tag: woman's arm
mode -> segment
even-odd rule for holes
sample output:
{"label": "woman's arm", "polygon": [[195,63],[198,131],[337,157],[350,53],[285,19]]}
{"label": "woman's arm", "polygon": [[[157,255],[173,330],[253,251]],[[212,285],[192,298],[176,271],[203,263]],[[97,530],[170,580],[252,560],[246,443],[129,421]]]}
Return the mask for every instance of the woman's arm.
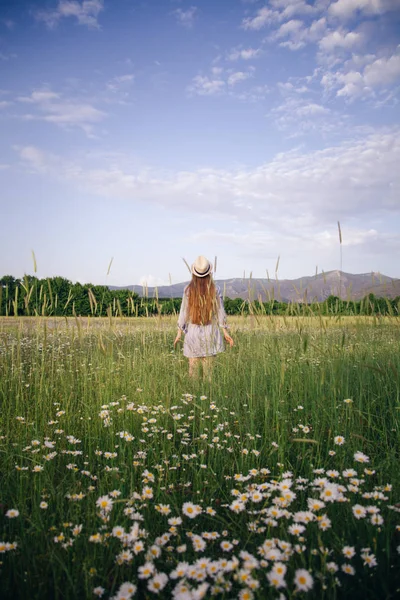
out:
{"label": "woman's arm", "polygon": [[187,300],[186,288],[183,294],[181,306],[179,315],[178,320],[178,332],[174,342],[174,348],[179,341],[180,341],[182,334],[187,332],[187,304],[188,298]]}
{"label": "woman's arm", "polygon": [[216,290],[217,294],[217,309],[218,325],[222,328],[225,341],[232,347],[234,344],[233,338],[229,335],[228,331],[228,327],[226,319],[226,315],[224,307],[222,295],[219,286]]}

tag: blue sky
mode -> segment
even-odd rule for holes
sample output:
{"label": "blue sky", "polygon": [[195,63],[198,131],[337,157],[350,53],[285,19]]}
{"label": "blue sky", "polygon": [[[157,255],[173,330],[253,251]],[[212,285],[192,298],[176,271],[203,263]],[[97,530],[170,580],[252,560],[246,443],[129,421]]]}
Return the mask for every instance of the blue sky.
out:
{"label": "blue sky", "polygon": [[398,0],[219,0],[85,0],[1,1],[0,8],[0,174],[1,198],[0,275],[33,273],[32,249],[35,253],[40,277],[61,275],[75,281],[123,285],[146,282],[150,285],[187,280],[188,274],[182,256],[190,263],[199,254],[218,259],[217,278],[273,275],[279,255],[279,278],[293,278],[341,267],[337,221],[341,222],[343,271],[357,273],[373,271],[400,278],[400,109],[400,4]]}

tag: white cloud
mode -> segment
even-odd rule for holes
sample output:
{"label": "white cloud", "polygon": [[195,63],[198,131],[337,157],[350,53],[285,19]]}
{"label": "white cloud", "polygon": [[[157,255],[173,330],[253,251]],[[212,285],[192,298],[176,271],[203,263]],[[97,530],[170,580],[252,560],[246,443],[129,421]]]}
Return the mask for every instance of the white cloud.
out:
{"label": "white cloud", "polygon": [[291,50],[296,50],[300,49],[309,43],[317,42],[323,35],[326,29],[326,20],[323,16],[321,19],[312,22],[309,27],[305,26],[303,22],[297,19],[293,19],[284,23],[275,31],[269,35],[268,40],[271,41],[278,41],[286,37],[290,39],[279,44],[280,46],[285,47]]}
{"label": "white cloud", "polygon": [[[224,70],[223,68],[215,66],[211,68],[211,76],[198,75],[193,78],[191,83],[187,88],[189,95],[204,95],[202,96],[219,95],[227,93],[236,96],[236,92],[232,92],[232,88],[237,84],[246,80],[252,77],[255,69],[252,66],[248,67],[247,71],[233,71],[233,69]],[[243,97],[239,99],[244,99]]]}
{"label": "white cloud", "polygon": [[260,49],[248,48],[241,49],[239,48],[234,48],[229,52],[228,59],[232,61],[239,60],[237,59],[250,60],[259,57],[261,51]]}
{"label": "white cloud", "polygon": [[296,35],[300,29],[303,29],[303,22],[299,20],[291,20],[286,22],[280,26],[280,28],[276,31],[274,35],[275,39],[279,39],[293,34]]}
{"label": "white cloud", "polygon": [[329,12],[336,17],[344,19],[352,18],[357,13],[363,13],[367,15],[375,15],[382,14],[389,11],[398,9],[399,5],[398,0],[338,0],[329,6]]}
{"label": "white cloud", "polygon": [[18,102],[31,103],[47,103],[48,101],[57,100],[60,98],[60,94],[47,90],[36,90],[29,96],[23,96],[17,97]]}
{"label": "white cloud", "polygon": [[271,91],[270,87],[267,85],[256,85],[252,86],[246,90],[243,90],[234,94],[235,97],[239,100],[253,103],[255,102],[259,102],[265,99],[266,97]]}
{"label": "white cloud", "polygon": [[365,67],[364,72],[364,80],[367,86],[373,86],[388,85],[400,78],[400,53],[392,56],[386,59],[382,58],[376,60]]}
{"label": "white cloud", "polygon": [[193,78],[191,85],[189,85],[187,89],[190,94],[207,95],[213,95],[220,94],[223,90],[225,86],[225,82],[221,79],[216,78],[212,78],[205,76],[198,75]]}
{"label": "white cloud", "polygon": [[31,104],[39,112],[22,115],[24,119],[31,120],[41,120],[65,127],[78,127],[84,130],[87,135],[93,135],[93,124],[103,120],[106,115],[104,112],[85,102],[81,102],[76,100],[65,98],[60,94],[46,89],[41,90],[36,90],[29,96],[21,96],[16,98],[18,102]]}
{"label": "white cloud", "polygon": [[139,283],[137,283],[145,288],[150,287],[157,287],[162,286],[169,285],[170,282],[158,277],[151,274],[145,274],[147,275],[142,275],[139,279]]}
{"label": "white cloud", "polygon": [[85,25],[89,28],[99,28],[98,17],[101,11],[104,9],[103,0],[84,0],[80,2],[76,0],[60,0],[56,9],[54,10],[40,10],[35,12],[34,15],[37,20],[42,21],[51,29],[57,26],[61,19],[71,17],[76,19],[79,25]]}
{"label": "white cloud", "polygon": [[[369,63],[365,65],[363,71],[350,70],[346,72],[342,72],[338,71],[334,73],[331,72],[325,73],[320,82],[327,92],[337,89],[336,95],[345,97],[352,99],[359,97],[373,95],[375,89],[384,86],[391,85],[400,79],[400,54],[396,53],[389,57],[376,59],[375,55],[369,55],[370,59]],[[353,64],[349,61],[348,65]],[[362,60],[359,64],[363,64]]]}
{"label": "white cloud", "polygon": [[338,48],[342,48],[347,50],[357,45],[360,45],[364,40],[364,36],[360,33],[352,31],[348,32],[338,30],[336,31],[331,31],[319,41],[319,45],[320,49],[326,52],[331,52]]}
{"label": "white cloud", "polygon": [[251,73],[247,72],[238,71],[231,74],[229,76],[227,80],[228,85],[232,86],[251,77]]}
{"label": "white cloud", "polygon": [[305,16],[314,14],[323,11],[327,3],[325,0],[315,2],[312,4],[304,0],[271,0],[270,4],[279,14],[279,19],[282,20],[298,15],[303,15]]}
{"label": "white cloud", "polygon": [[311,4],[303,0],[270,0],[269,5],[272,8],[266,7],[259,9],[254,17],[247,17],[242,22],[243,29],[258,30],[274,23],[291,20],[296,16],[302,16],[307,17],[325,13],[330,0],[317,0]]}
{"label": "white cloud", "polygon": [[356,97],[364,95],[368,95],[372,90],[366,86],[364,80],[362,76],[359,72],[352,71],[344,74],[338,74],[336,79],[342,86],[337,92],[337,96]]}
{"label": "white cloud", "polygon": [[286,92],[300,94],[308,93],[309,89],[307,86],[301,85],[297,87],[292,83],[289,81],[285,82],[278,82],[278,88],[285,93]]}
{"label": "white cloud", "polygon": [[186,10],[178,9],[172,12],[176,17],[179,24],[185,27],[190,28],[193,26],[197,12],[198,8],[193,6]]}
{"label": "white cloud", "polygon": [[[39,149],[30,147],[17,149],[21,158],[29,167],[41,171],[47,168],[47,174],[75,185],[78,189],[112,199],[116,206],[125,200],[139,204],[162,206],[169,211],[177,210],[181,215],[206,212],[209,217],[240,223],[258,223],[260,228],[278,235],[301,231],[301,235],[340,220],[360,218],[374,220],[384,216],[400,214],[400,178],[400,133],[398,129],[380,132],[318,151],[304,154],[298,150],[279,154],[272,161],[252,169],[217,170],[212,168],[166,174],[146,169],[139,171],[120,168],[116,165],[107,169],[87,167],[82,160],[68,164],[59,158],[47,157]],[[310,107],[310,114],[314,115],[318,108]]]}
{"label": "white cloud", "polygon": [[[244,232],[240,229],[229,232],[213,229],[203,230],[191,233],[186,241],[214,245],[227,244],[238,247],[242,251],[248,251],[250,255],[261,252],[265,255],[276,258],[277,250],[277,238],[272,231],[261,230],[255,225],[248,231]],[[291,228],[279,233],[279,241],[280,247],[285,249],[285,255],[297,254],[300,240],[303,254],[309,249],[323,251],[338,248],[339,244],[337,226],[335,222],[327,229],[322,229],[314,222],[306,236],[299,232],[304,230],[304,226],[310,226],[303,220],[298,220],[291,220]],[[345,225],[342,231],[342,245],[347,248],[374,245],[374,253],[383,247],[400,247],[400,240],[392,234],[380,231],[374,228],[363,229]]]}
{"label": "white cloud", "polygon": [[343,119],[334,113],[328,108],[312,100],[308,97],[297,92],[295,87],[292,89],[286,84],[279,86],[285,98],[284,102],[271,110],[270,113],[279,129],[286,132],[291,137],[297,137],[301,135],[308,134],[312,131],[318,131],[319,134],[338,130],[343,124]]}
{"label": "white cloud", "polygon": [[124,74],[126,75],[117,76],[115,77],[107,83],[107,89],[113,92],[117,92],[122,88],[129,86],[134,82],[135,76],[134,74]]}
{"label": "white cloud", "polygon": [[244,19],[241,26],[245,29],[258,30],[264,27],[275,20],[277,15],[276,12],[266,7],[263,7],[257,11],[256,16],[252,18],[249,17]]}
{"label": "white cloud", "polygon": [[28,146],[22,147],[18,146],[14,146],[14,150],[18,153],[21,159],[35,171],[41,173],[45,173],[53,168],[53,161],[51,156],[47,153],[42,152],[41,150],[33,146]]}

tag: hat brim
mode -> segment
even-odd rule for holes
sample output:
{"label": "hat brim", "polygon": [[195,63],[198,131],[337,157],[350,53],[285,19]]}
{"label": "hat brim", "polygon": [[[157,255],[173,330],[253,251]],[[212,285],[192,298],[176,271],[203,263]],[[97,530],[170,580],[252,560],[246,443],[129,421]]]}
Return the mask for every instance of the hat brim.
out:
{"label": "hat brim", "polygon": [[212,272],[212,265],[210,264],[205,272],[201,272],[197,271],[194,264],[192,266],[192,274],[193,274],[198,277],[204,277],[208,275]]}

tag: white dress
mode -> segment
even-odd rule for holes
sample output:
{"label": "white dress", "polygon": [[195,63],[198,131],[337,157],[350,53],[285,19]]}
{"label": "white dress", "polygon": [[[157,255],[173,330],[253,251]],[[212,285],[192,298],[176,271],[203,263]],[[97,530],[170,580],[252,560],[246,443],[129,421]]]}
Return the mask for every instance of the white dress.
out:
{"label": "white dress", "polygon": [[226,328],[226,314],[224,308],[222,296],[220,289],[216,286],[217,308],[217,312],[210,325],[196,325],[187,321],[188,303],[187,286],[184,291],[182,301],[178,322],[178,326],[185,334],[183,353],[187,358],[197,358],[215,355],[224,351],[224,346],[223,337],[220,331],[220,327]]}

